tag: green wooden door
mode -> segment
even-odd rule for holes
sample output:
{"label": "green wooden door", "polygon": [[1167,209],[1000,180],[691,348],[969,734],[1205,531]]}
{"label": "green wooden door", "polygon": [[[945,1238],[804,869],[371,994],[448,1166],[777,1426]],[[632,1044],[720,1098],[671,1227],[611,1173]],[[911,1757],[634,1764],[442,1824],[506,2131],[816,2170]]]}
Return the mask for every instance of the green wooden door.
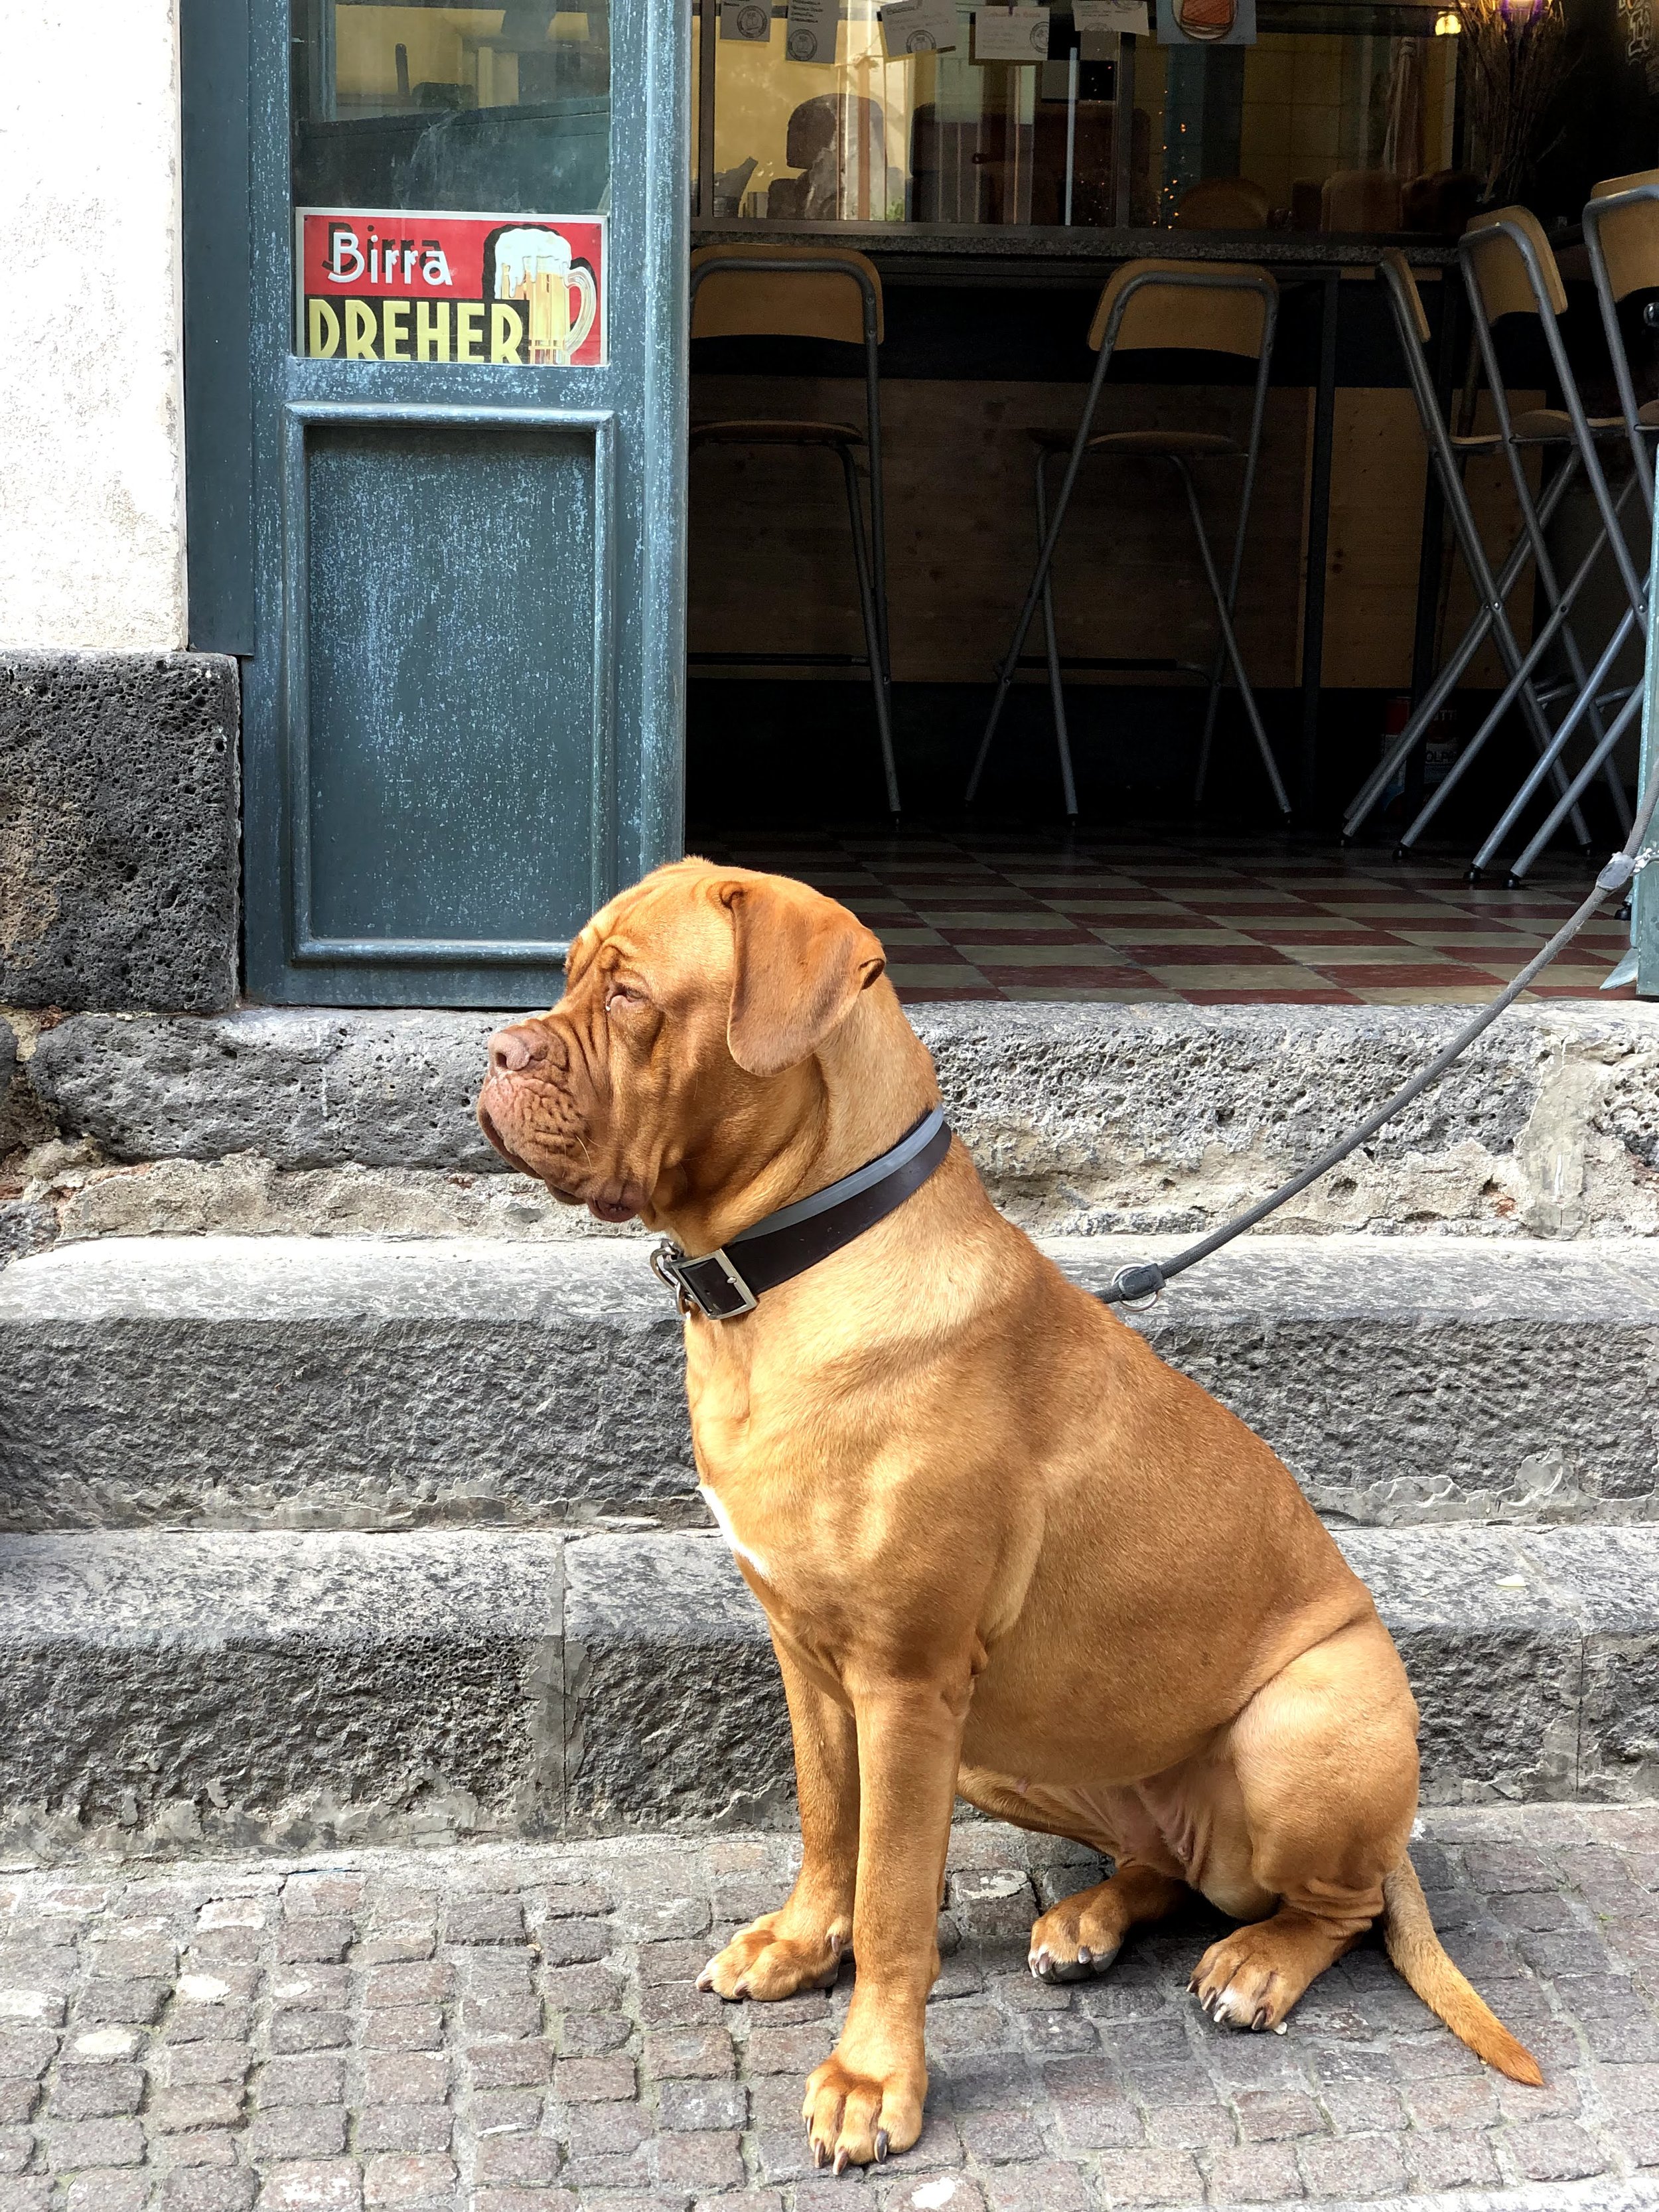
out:
{"label": "green wooden door", "polygon": [[[568,938],[617,885],[680,849],[683,740],[687,37],[670,0],[563,0],[484,9],[379,0],[247,0],[252,631],[243,690],[247,980],[250,996],[271,1001],[509,1006],[548,1003]],[[186,311],[199,357],[210,307],[198,279]],[[191,47],[185,40],[187,205]]]}

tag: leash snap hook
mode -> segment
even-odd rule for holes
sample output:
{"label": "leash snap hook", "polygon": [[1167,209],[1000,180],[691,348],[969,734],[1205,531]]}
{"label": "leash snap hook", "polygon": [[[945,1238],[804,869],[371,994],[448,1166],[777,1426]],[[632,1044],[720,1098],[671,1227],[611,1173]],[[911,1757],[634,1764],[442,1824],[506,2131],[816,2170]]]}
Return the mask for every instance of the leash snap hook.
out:
{"label": "leash snap hook", "polygon": [[1116,1301],[1131,1311],[1144,1311],[1154,1305],[1164,1287],[1167,1279],[1161,1267],[1155,1261],[1132,1264],[1121,1269],[1113,1279],[1112,1287]]}
{"label": "leash snap hook", "polygon": [[1648,864],[1652,856],[1651,851],[1633,857],[1620,853],[1614,854],[1599,872],[1595,881],[1597,889],[1609,893],[1624,890]]}
{"label": "leash snap hook", "polygon": [[669,1240],[664,1239],[653,1246],[649,1254],[649,1264],[653,1274],[674,1296],[678,1310],[682,1316],[687,1316],[694,1310],[677,1264],[684,1256]]}

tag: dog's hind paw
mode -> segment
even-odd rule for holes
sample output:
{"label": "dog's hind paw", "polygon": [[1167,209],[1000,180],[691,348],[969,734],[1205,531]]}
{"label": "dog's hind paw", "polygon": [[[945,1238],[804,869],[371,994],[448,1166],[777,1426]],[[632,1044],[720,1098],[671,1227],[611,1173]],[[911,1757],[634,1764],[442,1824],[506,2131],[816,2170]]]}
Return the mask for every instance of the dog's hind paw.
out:
{"label": "dog's hind paw", "polygon": [[1079,1944],[1071,1958],[1043,1943],[1040,1944],[1034,1941],[1027,1960],[1032,1977],[1044,1982],[1059,1983],[1079,1981],[1105,1969],[1115,1956],[1118,1947],[1115,1943],[1097,1953],[1088,1945]]}
{"label": "dog's hind paw", "polygon": [[1103,1972],[1115,1960],[1131,1923],[1121,1893],[1111,1880],[1061,1899],[1037,1919],[1032,1928],[1027,1960],[1033,1977],[1045,1982],[1071,1982]]}
{"label": "dog's hind paw", "polygon": [[1206,2014],[1220,2026],[1245,2030],[1283,2032],[1285,2020],[1312,1980],[1349,1947],[1353,1937],[1297,1911],[1285,1909],[1262,1921],[1242,1926],[1209,1948],[1194,1971],[1189,1986]]}

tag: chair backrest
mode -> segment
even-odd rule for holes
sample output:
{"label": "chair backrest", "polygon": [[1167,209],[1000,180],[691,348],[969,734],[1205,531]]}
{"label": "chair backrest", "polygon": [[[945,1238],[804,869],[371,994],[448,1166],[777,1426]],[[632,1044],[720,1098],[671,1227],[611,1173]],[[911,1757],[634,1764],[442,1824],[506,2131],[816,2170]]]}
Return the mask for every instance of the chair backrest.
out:
{"label": "chair backrest", "polygon": [[1638,290],[1659,289],[1659,168],[1599,182],[1592,190],[1591,204],[1631,194],[1629,204],[1592,216],[1613,299],[1617,301]]}
{"label": "chair backrest", "polygon": [[1401,179],[1390,171],[1352,169],[1334,172],[1324,179],[1321,197],[1321,229],[1327,233],[1361,233],[1398,231],[1403,225]]}
{"label": "chair backrest", "polygon": [[1176,208],[1171,227],[1184,229],[1257,229],[1267,227],[1270,206],[1269,197],[1264,187],[1244,177],[1206,179],[1188,190]]}
{"label": "chair backrest", "polygon": [[1428,345],[1431,337],[1431,325],[1415,274],[1404,253],[1397,248],[1387,248],[1381,257],[1382,270],[1386,278],[1392,276],[1395,295],[1401,302],[1420,347]]}
{"label": "chair backrest", "polygon": [[1542,308],[1519,246],[1502,225],[1509,225],[1526,237],[1535,253],[1550,310],[1557,317],[1565,313],[1568,301],[1553,252],[1539,220],[1528,209],[1516,205],[1477,214],[1462,234],[1462,252],[1472,276],[1487,323],[1495,324],[1505,315],[1518,313],[1541,315]]}
{"label": "chair backrest", "polygon": [[[859,345],[865,344],[865,295],[860,271],[873,289],[877,343],[884,337],[884,301],[879,272],[866,257],[852,250],[796,245],[783,241],[744,241],[699,248],[692,253],[690,264],[694,283],[690,335],[695,339],[743,336],[787,337],[826,339]],[[744,270],[719,268],[698,280],[696,272],[710,261],[753,258],[787,266]]]}
{"label": "chair backrest", "polygon": [[1088,335],[1090,346],[1097,351],[1105,341],[1113,312],[1126,292],[1129,295],[1114,342],[1114,349],[1176,349],[1223,352],[1259,361],[1266,342],[1277,287],[1268,270],[1257,265],[1148,259],[1127,263],[1115,272],[1102,292]]}

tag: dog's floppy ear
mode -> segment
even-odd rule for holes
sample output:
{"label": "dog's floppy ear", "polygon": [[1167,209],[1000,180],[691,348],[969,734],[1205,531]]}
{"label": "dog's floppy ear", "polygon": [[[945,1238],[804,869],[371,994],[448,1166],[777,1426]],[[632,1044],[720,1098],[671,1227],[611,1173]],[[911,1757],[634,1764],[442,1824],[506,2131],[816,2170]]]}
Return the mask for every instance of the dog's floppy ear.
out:
{"label": "dog's floppy ear", "polygon": [[727,1033],[732,1058],[746,1072],[759,1076],[773,1076],[807,1058],[849,1012],[860,993],[878,980],[886,964],[880,942],[848,909],[809,887],[786,878],[757,876],[721,885],[719,896],[732,915],[734,938],[733,982]]}

